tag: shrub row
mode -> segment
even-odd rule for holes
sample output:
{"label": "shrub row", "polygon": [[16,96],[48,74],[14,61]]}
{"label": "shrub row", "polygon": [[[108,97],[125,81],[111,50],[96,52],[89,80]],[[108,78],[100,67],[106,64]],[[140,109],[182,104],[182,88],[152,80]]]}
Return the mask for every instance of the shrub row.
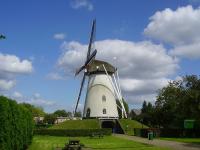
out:
{"label": "shrub row", "polygon": [[35,129],[42,129],[52,127],[54,125],[48,124],[35,124]]}
{"label": "shrub row", "polygon": [[93,133],[102,133],[104,135],[111,135],[112,131],[111,129],[74,129],[70,130],[62,129],[35,129],[34,132],[34,134],[39,135],[44,135],[59,136],[69,136],[73,137],[80,136],[89,136]]}
{"label": "shrub row", "polygon": [[27,146],[31,143],[33,132],[33,121],[31,113],[23,106],[19,104],[18,104],[13,100],[7,98],[3,96],[0,96],[0,150],[22,150],[27,149]]}
{"label": "shrub row", "polygon": [[157,129],[153,128],[145,129],[135,128],[137,129],[134,129],[135,136],[147,137],[149,132],[152,131],[154,135],[154,137],[178,137],[176,138],[181,137],[200,137],[200,129]]}
{"label": "shrub row", "polygon": [[160,136],[163,137],[200,137],[200,129],[161,129],[160,132]]}

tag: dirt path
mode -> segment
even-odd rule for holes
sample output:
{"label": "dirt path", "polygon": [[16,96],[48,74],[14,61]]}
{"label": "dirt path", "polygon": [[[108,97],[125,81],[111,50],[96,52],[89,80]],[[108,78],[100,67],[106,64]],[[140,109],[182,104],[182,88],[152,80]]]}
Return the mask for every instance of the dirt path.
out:
{"label": "dirt path", "polygon": [[173,150],[200,150],[200,145],[192,144],[188,143],[184,143],[172,141],[158,140],[160,139],[148,140],[147,138],[143,138],[134,136],[130,136],[121,134],[115,134],[112,136],[114,136],[126,139],[135,141],[147,144],[156,145],[154,146],[169,148]]}

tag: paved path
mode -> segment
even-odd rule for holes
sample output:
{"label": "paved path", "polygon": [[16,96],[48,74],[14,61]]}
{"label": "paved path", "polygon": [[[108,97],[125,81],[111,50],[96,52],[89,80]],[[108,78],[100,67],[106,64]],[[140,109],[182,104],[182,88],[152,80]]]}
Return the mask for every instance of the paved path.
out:
{"label": "paved path", "polygon": [[169,148],[173,150],[200,150],[200,145],[192,144],[188,143],[184,143],[172,141],[160,140],[159,139],[149,140],[147,138],[143,138],[134,136],[130,136],[121,134],[113,134],[113,136],[114,136],[126,139],[135,141],[147,144],[156,145],[154,146]]}

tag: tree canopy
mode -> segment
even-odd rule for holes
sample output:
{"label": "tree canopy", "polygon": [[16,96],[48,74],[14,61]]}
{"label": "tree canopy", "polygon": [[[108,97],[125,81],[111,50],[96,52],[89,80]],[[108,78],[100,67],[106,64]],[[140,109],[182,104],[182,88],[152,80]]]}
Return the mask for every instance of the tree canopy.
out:
{"label": "tree canopy", "polygon": [[143,102],[142,112],[139,118],[143,120],[143,123],[148,125],[151,126],[169,128],[183,128],[184,122],[185,119],[195,120],[195,128],[199,128],[200,126],[200,79],[198,76],[194,75],[189,75],[182,77],[182,79],[169,82],[169,84],[165,87],[159,90],[156,100],[155,105],[153,106],[149,103]]}
{"label": "tree canopy", "polygon": [[27,103],[22,103],[21,105],[25,106],[32,114],[33,117],[39,117],[40,115],[40,117],[45,115],[45,113],[42,107],[38,107]]}
{"label": "tree canopy", "polygon": [[64,110],[57,110],[53,113],[59,117],[71,117],[72,115],[72,113],[71,112],[67,112],[63,109]]}

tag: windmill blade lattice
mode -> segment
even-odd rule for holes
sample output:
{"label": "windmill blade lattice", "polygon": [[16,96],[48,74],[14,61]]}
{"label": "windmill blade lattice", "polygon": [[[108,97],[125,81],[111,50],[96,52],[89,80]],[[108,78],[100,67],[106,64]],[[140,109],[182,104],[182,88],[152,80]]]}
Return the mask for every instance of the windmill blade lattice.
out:
{"label": "windmill blade lattice", "polygon": [[[97,51],[98,50],[94,50],[92,54],[90,56],[92,45],[92,44],[94,41],[95,32],[96,24],[96,20],[93,20],[91,34],[90,33],[90,38],[88,48],[86,60],[84,65],[82,66],[76,71],[75,76],[79,74],[82,70],[84,70],[91,61],[95,58]],[[85,71],[82,79],[80,88],[76,104],[74,113],[76,113],[80,99],[81,95],[85,80],[86,76],[86,72]]]}

